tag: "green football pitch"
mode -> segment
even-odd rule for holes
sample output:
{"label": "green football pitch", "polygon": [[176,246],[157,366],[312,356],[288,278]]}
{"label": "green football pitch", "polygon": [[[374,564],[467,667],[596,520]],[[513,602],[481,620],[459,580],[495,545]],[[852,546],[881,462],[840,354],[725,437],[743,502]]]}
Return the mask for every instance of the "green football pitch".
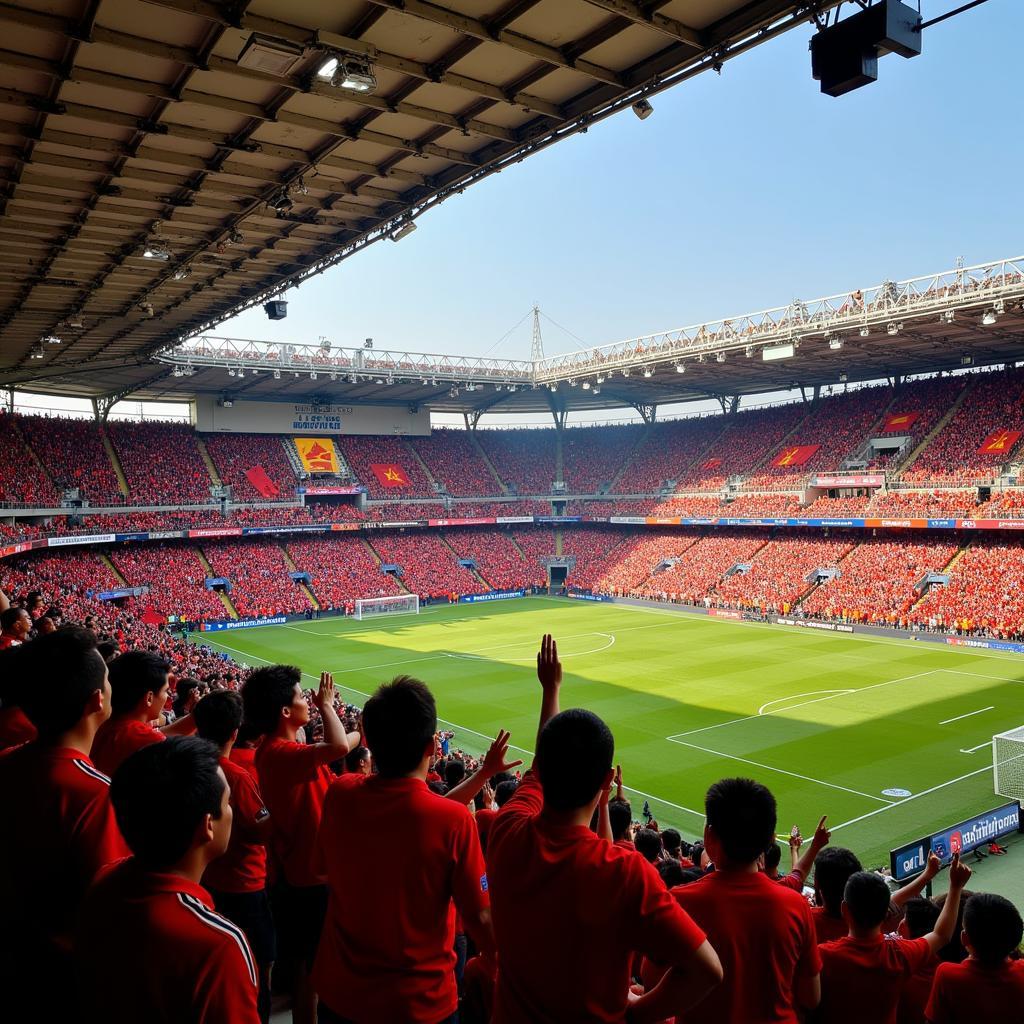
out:
{"label": "green football pitch", "polygon": [[666,610],[543,598],[427,608],[419,614],[355,621],[336,618],[193,637],[253,667],[269,662],[297,664],[311,686],[321,670],[331,670],[345,699],[358,704],[383,681],[403,672],[426,680],[436,696],[443,726],[456,731],[455,745],[479,753],[499,728],[511,729],[513,743],[527,761],[533,748],[539,695],[534,669],[536,648],[543,632],[554,633],[565,670],[561,707],[586,706],[609,722],[636,818],[646,800],[657,819],[693,838],[702,829],[702,796],[710,783],[726,775],[749,775],[770,786],[779,801],[779,833],[797,823],[806,837],[826,813],[836,842],[851,847],[870,865],[887,864],[889,848],[999,804],[992,783],[990,740],[993,734],[1024,724],[1024,663],[1014,656],[884,638],[850,636],[754,623],[728,622]]}

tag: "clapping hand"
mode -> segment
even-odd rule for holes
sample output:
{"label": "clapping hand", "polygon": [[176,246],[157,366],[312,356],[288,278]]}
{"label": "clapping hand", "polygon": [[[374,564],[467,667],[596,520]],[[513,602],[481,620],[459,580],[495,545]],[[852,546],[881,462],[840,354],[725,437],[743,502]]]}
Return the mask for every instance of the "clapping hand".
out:
{"label": "clapping hand", "polygon": [[487,778],[516,767],[523,763],[522,759],[506,761],[509,747],[510,733],[505,730],[499,730],[498,734],[489,747],[482,761],[482,768]]}
{"label": "clapping hand", "polygon": [[322,714],[325,707],[333,707],[333,701],[335,693],[335,684],[333,679],[333,675],[329,672],[322,672],[320,676],[320,681],[318,689],[312,693],[313,702]]}

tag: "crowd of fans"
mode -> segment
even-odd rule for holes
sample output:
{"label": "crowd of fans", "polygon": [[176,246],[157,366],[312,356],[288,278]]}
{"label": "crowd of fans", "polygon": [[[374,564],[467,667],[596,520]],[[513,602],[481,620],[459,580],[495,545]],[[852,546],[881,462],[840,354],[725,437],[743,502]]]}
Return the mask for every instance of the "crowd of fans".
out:
{"label": "crowd of fans", "polygon": [[501,493],[501,488],[469,433],[464,430],[445,429],[433,431],[430,436],[409,438],[408,443],[427,467],[435,481],[441,484],[450,495],[457,496],[491,496]]}
{"label": "crowd of fans", "polygon": [[379,564],[367,542],[357,536],[343,537],[306,537],[289,540],[285,548],[298,570],[309,573],[312,583],[312,590],[322,609],[344,609],[360,598],[384,597],[402,593],[401,589],[393,576],[382,572]]}
{"label": "crowd of fans", "polygon": [[250,540],[204,542],[203,551],[213,571],[214,576],[228,579],[231,585],[229,595],[231,602],[241,618],[254,618],[297,613],[311,607],[307,591],[289,576],[291,568],[281,547],[275,543],[269,543],[257,538]]}
{"label": "crowd of fans", "polygon": [[[337,446],[354,474],[372,499],[387,500],[415,497],[433,497],[436,492],[418,460],[406,441],[401,438],[385,435],[370,436],[346,435],[335,439]],[[371,468],[372,465],[393,466],[403,474],[407,483],[385,486]]]}
{"label": "crowd of fans", "polygon": [[128,500],[136,505],[183,504],[201,504],[210,502],[210,491],[213,481],[200,453],[192,427],[182,423],[145,421],[140,422],[110,421],[105,428],[119,461],[129,489]]}
{"label": "crowd of fans", "polygon": [[19,419],[22,433],[45,467],[58,490],[78,489],[83,497],[95,505],[119,504],[124,501],[113,466],[104,445],[100,427],[90,420],[53,416],[24,416]]}
{"label": "crowd of fans", "polygon": [[[624,425],[611,430],[600,426],[575,427],[564,430],[562,444],[562,477],[567,493],[597,493],[602,486],[611,484],[618,473],[631,460],[631,453],[644,432],[640,425]],[[647,489],[656,491],[656,486]]]}
{"label": "crowd of fans", "polygon": [[461,529],[447,532],[445,536],[452,548],[460,558],[474,560],[479,575],[495,590],[517,589],[542,584],[545,577],[539,566],[531,565],[506,531]]}
{"label": "crowd of fans", "polygon": [[0,502],[21,505],[55,505],[59,499],[59,494],[50,479],[36,462],[24,439],[20,425],[21,419],[0,409]]}
{"label": "crowd of fans", "polygon": [[669,480],[681,481],[685,472],[724,430],[726,424],[721,417],[705,416],[674,421],[657,422],[652,425],[641,443],[635,450],[613,489],[616,493],[629,494],[658,492]]}
{"label": "crowd of fans", "polygon": [[625,540],[625,535],[621,530],[592,527],[581,529],[563,531],[563,556],[575,557],[575,565],[569,577],[570,585],[591,590],[607,569],[618,561],[620,548]]}
{"label": "crowd of fans", "polygon": [[[231,433],[213,433],[200,435],[222,483],[231,486],[233,501],[258,502],[270,500],[283,501],[292,499],[298,482],[279,435]],[[277,491],[277,495],[264,495],[249,479],[246,472],[260,467]]]}
{"label": "crowd of fans", "polygon": [[476,437],[501,479],[507,484],[514,486],[518,494],[549,494],[556,477],[556,436],[554,430],[510,429],[478,430]]}
{"label": "crowd of fans", "polygon": [[480,593],[487,589],[471,570],[459,564],[457,555],[440,534],[422,531],[411,534],[382,532],[372,538],[373,548],[384,564],[394,564],[401,567],[401,584],[410,592],[418,594],[422,598],[448,598],[454,595]]}

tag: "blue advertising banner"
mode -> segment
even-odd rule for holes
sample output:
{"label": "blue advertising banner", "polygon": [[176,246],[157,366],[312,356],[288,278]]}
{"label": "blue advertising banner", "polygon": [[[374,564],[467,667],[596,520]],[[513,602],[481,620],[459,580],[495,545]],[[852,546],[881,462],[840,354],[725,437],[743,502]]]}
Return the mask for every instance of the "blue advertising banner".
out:
{"label": "blue advertising banner", "polygon": [[459,603],[479,603],[489,601],[501,600],[526,597],[525,590],[506,590],[504,591],[496,591],[479,594],[468,594],[459,596]]}
{"label": "blue advertising banner", "polygon": [[962,647],[998,650],[1016,653],[1024,653],[1024,643],[1004,641],[968,638],[964,637],[947,637],[945,641],[947,645]]}
{"label": "blue advertising banner", "polygon": [[287,616],[277,616],[265,618],[233,621],[207,622],[201,626],[203,631],[221,631],[256,627],[261,626],[282,624],[287,622]]}
{"label": "blue advertising banner", "polygon": [[570,592],[566,594],[568,598],[587,601],[598,602],[607,602],[612,599],[605,595],[580,592]]}

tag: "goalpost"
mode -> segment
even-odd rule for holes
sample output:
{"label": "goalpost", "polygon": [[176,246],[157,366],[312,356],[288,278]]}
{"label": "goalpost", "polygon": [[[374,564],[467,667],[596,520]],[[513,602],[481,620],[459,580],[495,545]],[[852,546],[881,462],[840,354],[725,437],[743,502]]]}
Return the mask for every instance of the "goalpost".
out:
{"label": "goalpost", "polygon": [[1024,726],[994,736],[992,741],[994,776],[994,786],[996,794],[1012,800],[1024,801]]}
{"label": "goalpost", "polygon": [[419,614],[419,598],[417,594],[404,594],[376,598],[360,599],[355,600],[354,618],[358,620],[382,615],[413,614]]}

